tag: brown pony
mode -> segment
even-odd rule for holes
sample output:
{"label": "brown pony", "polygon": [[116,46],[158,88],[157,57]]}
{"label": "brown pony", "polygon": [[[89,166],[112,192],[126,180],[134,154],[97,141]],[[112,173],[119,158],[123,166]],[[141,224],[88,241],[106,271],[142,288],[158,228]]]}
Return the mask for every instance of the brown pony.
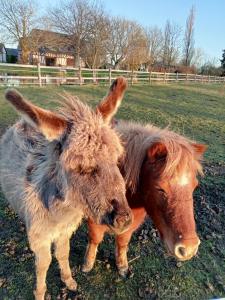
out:
{"label": "brown pony", "polygon": [[[134,231],[144,222],[146,215],[150,216],[158,230],[162,239],[165,243],[167,250],[179,260],[183,261],[191,259],[197,252],[200,241],[196,232],[193,208],[193,192],[198,185],[197,174],[202,174],[202,168],[200,162],[202,156],[206,148],[205,145],[199,144],[171,131],[164,129],[160,129],[151,125],[144,126],[139,124],[122,121],[115,126],[120,135],[125,146],[126,153],[120,164],[120,168],[126,182],[128,202],[132,210],[134,219],[128,230],[124,233],[116,235],[116,262],[119,272],[124,277],[128,271],[127,251],[129,242]],[[89,228],[89,242],[86,253],[85,262],[83,266],[83,271],[87,272],[91,270],[94,264],[98,245],[102,240],[105,232],[109,231],[106,226],[98,225],[90,218],[88,222]]]}

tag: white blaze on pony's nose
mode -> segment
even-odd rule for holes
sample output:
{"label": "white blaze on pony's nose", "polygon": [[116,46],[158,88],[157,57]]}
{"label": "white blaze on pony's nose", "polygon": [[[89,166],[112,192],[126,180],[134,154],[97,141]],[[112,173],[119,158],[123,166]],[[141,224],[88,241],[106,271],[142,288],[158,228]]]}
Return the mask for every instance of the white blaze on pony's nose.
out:
{"label": "white blaze on pony's nose", "polygon": [[177,177],[176,182],[181,186],[183,186],[187,185],[190,181],[190,174],[186,173],[182,173],[184,174],[181,174],[181,176]]}

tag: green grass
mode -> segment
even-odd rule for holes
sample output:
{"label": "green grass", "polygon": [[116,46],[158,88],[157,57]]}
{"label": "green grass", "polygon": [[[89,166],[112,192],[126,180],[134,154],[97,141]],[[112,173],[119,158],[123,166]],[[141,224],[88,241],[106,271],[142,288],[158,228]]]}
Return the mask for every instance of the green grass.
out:
{"label": "green grass", "polygon": [[[173,84],[171,85],[141,85],[129,87],[124,100],[118,114],[118,118],[137,120],[144,123],[149,122],[161,127],[168,126],[174,130],[209,146],[205,158],[205,176],[201,181],[200,187],[195,196],[195,207],[197,227],[202,242],[200,248],[198,256],[187,262],[178,264],[174,259],[166,256],[162,243],[155,234],[151,222],[147,221],[133,237],[129,250],[129,259],[137,258],[130,263],[134,275],[125,280],[118,277],[114,263],[114,240],[112,236],[107,236],[100,247],[96,264],[92,272],[87,275],[82,274],[80,270],[87,242],[86,226],[83,224],[71,241],[71,266],[79,286],[78,299],[200,299],[208,299],[225,296],[225,236],[224,232],[225,224],[225,122],[225,85],[192,84]],[[28,247],[24,226],[9,208],[4,200],[4,196],[0,193],[0,299],[32,299],[32,289],[35,281],[34,270],[34,258]],[[64,90],[77,95],[83,100],[94,106],[106,94],[107,86],[88,85],[90,86],[46,87],[24,87],[18,88],[24,95],[38,105],[51,108],[55,106],[54,102]],[[59,272],[55,260],[48,273],[48,290],[53,299],[65,299],[67,293],[60,283]],[[4,89],[0,87],[0,134],[18,118],[13,109],[4,101]],[[73,296],[67,294],[68,299]],[[147,234],[147,239],[142,238]],[[106,265],[110,264],[109,270]]]}

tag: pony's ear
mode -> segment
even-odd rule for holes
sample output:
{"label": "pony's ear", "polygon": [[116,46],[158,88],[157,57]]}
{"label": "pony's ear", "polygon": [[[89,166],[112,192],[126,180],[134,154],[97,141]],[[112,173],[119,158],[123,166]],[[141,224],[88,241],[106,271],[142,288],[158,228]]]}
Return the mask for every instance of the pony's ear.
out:
{"label": "pony's ear", "polygon": [[6,98],[13,106],[31,126],[35,127],[40,130],[43,135],[49,140],[54,140],[59,138],[63,134],[67,127],[67,123],[65,119],[50,111],[40,108],[25,100],[21,94],[15,90],[12,89],[7,91],[5,95]]}
{"label": "pony's ear", "polygon": [[192,146],[194,149],[194,151],[198,159],[201,159],[205,151],[207,150],[208,146],[204,144],[193,143]]}
{"label": "pony's ear", "polygon": [[150,163],[156,163],[154,162],[165,160],[165,159],[167,155],[167,149],[165,145],[163,143],[159,142],[155,142],[150,148],[148,148],[147,152],[147,156]]}
{"label": "pony's ear", "polygon": [[120,105],[125,91],[127,87],[127,82],[125,78],[123,77],[118,77],[112,84],[109,90],[108,94],[100,103],[97,107],[97,111],[100,112],[105,122],[109,124],[111,122],[112,118],[116,113],[118,108]]}

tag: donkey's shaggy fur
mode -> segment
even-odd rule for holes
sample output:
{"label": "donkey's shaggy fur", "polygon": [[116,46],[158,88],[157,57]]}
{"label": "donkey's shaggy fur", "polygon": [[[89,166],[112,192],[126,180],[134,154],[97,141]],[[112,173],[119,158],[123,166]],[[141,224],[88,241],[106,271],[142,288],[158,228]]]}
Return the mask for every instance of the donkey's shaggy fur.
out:
{"label": "donkey's shaggy fur", "polygon": [[72,234],[77,228],[83,216],[92,217],[97,223],[109,225],[113,229],[120,231],[127,227],[130,221],[130,211],[125,198],[125,184],[117,166],[118,160],[123,151],[119,138],[114,131],[108,124],[109,120],[117,108],[117,102],[126,87],[126,83],[123,78],[119,78],[111,87],[110,94],[114,103],[108,110],[101,114],[101,105],[96,113],[77,99],[67,95],[59,114],[44,110],[31,104],[15,91],[8,91],[6,97],[24,118],[10,128],[3,137],[1,143],[1,155],[0,164],[2,189],[11,205],[25,222],[30,246],[34,252],[36,260],[37,284],[35,293],[36,299],[43,299],[46,289],[45,278],[51,259],[51,244],[54,243],[55,249],[55,254],[60,266],[62,279],[71,290],[76,289],[76,282],[72,279],[69,263],[69,241]]}

